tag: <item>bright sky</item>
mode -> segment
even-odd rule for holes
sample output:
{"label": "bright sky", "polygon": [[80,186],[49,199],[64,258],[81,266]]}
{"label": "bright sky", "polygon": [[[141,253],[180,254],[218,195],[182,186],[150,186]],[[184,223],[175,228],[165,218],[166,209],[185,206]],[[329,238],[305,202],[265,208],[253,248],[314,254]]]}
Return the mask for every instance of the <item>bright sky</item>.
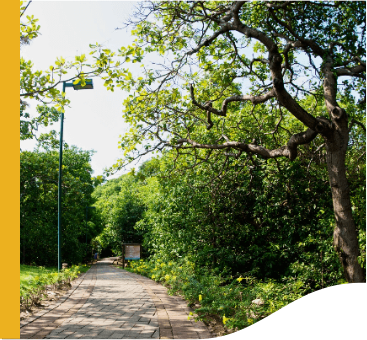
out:
{"label": "bright sky", "polygon": [[[31,60],[34,64],[34,70],[46,70],[55,63],[56,58],[62,56],[68,61],[74,61],[74,56],[85,53],[88,57],[90,50],[89,45],[97,42],[114,51],[123,46],[131,44],[133,39],[129,31],[123,30],[115,30],[132,14],[135,3],[134,1],[32,1],[25,13],[39,19],[38,23],[41,27],[40,31],[41,35],[32,41],[30,45],[21,47],[21,55],[27,60]],[[71,88],[66,88],[66,96],[71,100],[71,108],[65,108],[64,135],[64,142],[86,150],[96,150],[91,163],[94,172],[94,176],[102,174],[104,168],[111,166],[116,160],[122,156],[118,147],[119,135],[123,134],[128,127],[123,121],[122,116],[123,101],[128,94],[118,89],[113,92],[107,91],[100,79],[93,78],[94,90],[75,91]],[[32,141],[23,141],[21,145],[22,150],[33,150],[36,143]],[[59,131],[59,123],[55,123],[51,128]],[[120,176],[123,172],[119,172],[114,177]],[[32,104],[28,111],[32,114]],[[62,89],[61,83],[58,89]]]}
{"label": "bright sky", "polygon": [[[41,27],[41,35],[32,41],[30,45],[21,47],[21,55],[27,60],[31,60],[34,64],[34,70],[47,70],[55,61],[57,57],[63,57],[68,61],[74,61],[74,56],[84,54],[89,55],[90,50],[89,45],[97,42],[114,51],[121,47],[131,44],[133,39],[129,31],[115,28],[122,27],[124,21],[132,15],[134,6],[138,4],[134,1],[41,1],[33,0],[27,10],[25,15],[32,15],[39,19],[38,23]],[[92,156],[91,164],[94,171],[94,176],[101,175],[104,168],[109,167],[115,163],[117,159],[123,157],[118,145],[119,137],[129,128],[122,120],[122,103],[128,94],[117,88],[114,92],[107,91],[101,79],[93,78],[94,90],[75,91],[71,88],[66,88],[66,95],[71,101],[71,108],[66,108],[64,126],[64,142],[86,150],[93,150],[97,152]],[[33,150],[36,145],[36,141],[25,141],[21,143],[21,150]],[[55,123],[51,128],[59,131],[59,123]],[[137,70],[140,69],[137,64],[129,64]],[[114,177],[120,176],[124,171],[120,171]],[[28,112],[32,113],[32,104]],[[36,106],[36,102],[33,107],[33,113]],[[62,87],[60,83],[59,87],[60,91]]]}

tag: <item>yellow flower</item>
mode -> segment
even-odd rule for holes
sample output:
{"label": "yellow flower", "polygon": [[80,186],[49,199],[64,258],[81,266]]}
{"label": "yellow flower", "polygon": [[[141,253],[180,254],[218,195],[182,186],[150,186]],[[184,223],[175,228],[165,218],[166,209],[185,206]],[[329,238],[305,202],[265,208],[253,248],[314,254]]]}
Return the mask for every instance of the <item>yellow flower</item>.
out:
{"label": "yellow flower", "polygon": [[248,318],[247,321],[249,324],[253,324],[254,320],[250,318]]}
{"label": "yellow flower", "polygon": [[155,277],[154,273],[151,277],[153,280]]}
{"label": "yellow flower", "polygon": [[225,325],[227,320],[230,320],[230,318],[226,318],[225,314],[223,317],[223,324]]}
{"label": "yellow flower", "polygon": [[202,295],[199,295],[199,302],[203,301],[202,300]]}
{"label": "yellow flower", "polygon": [[165,275],[165,279],[166,281],[169,280],[170,276],[171,275],[166,274],[168,275]]}
{"label": "yellow flower", "polygon": [[237,278],[237,281],[240,283],[243,279],[244,278],[241,277]]}

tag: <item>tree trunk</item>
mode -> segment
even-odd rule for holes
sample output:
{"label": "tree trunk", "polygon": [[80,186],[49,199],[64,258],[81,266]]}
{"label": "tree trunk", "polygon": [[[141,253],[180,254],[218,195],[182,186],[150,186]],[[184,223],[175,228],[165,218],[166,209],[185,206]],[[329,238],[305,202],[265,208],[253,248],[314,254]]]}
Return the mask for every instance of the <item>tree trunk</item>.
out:
{"label": "tree trunk", "polygon": [[331,189],[336,225],[334,230],[333,241],[334,247],[337,252],[344,270],[345,279],[350,283],[361,282],[366,282],[365,274],[357,260],[359,253],[359,247],[356,226],[352,214],[350,195],[349,188],[346,176],[345,161],[349,133],[348,132],[347,119],[346,114],[334,125],[335,129],[332,132],[326,139],[327,161],[329,180]]}

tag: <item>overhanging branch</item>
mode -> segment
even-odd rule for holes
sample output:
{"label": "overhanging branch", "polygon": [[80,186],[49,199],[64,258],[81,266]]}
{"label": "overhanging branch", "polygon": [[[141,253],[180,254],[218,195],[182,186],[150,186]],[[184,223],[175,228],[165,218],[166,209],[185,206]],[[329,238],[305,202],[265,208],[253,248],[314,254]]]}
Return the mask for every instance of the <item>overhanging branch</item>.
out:
{"label": "overhanging branch", "polygon": [[197,102],[195,98],[193,85],[190,83],[190,91],[192,102],[194,105],[201,109],[215,114],[221,116],[226,116],[228,104],[235,101],[250,101],[254,105],[265,102],[271,98],[275,97],[275,93],[274,89],[273,89],[266,93],[262,95],[257,96],[251,95],[244,95],[232,96],[227,98],[223,101],[221,110],[218,110],[212,107],[211,102],[208,102],[203,105]]}
{"label": "overhanging branch", "polygon": [[283,146],[277,149],[270,150],[264,147],[257,145],[253,143],[248,144],[241,142],[237,142],[226,140],[226,142],[222,144],[205,144],[199,143],[189,138],[183,138],[179,139],[174,147],[178,149],[196,149],[194,148],[214,150],[233,149],[245,152],[256,154],[261,156],[266,159],[271,158],[286,157],[293,161],[297,156],[297,149],[299,145],[310,143],[317,135],[318,133],[308,128],[306,131],[294,135],[288,140],[287,146]]}

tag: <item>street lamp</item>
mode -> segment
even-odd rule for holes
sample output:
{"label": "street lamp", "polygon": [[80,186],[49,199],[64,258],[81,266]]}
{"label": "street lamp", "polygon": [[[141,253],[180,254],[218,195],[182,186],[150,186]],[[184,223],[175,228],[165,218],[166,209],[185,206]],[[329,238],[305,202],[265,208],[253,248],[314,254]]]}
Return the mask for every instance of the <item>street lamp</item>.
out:
{"label": "street lamp", "polygon": [[[62,174],[62,160],[63,138],[63,128],[64,114],[62,111],[61,114],[60,139],[59,154],[59,167],[58,190],[58,272],[60,272],[61,268],[61,212],[61,198],[62,194],[61,190]],[[75,83],[68,83],[65,81],[63,81],[63,93],[65,93],[66,87],[72,87],[76,90],[87,89],[93,89],[93,84],[92,79],[86,79],[83,87],[80,81],[75,81]]]}

